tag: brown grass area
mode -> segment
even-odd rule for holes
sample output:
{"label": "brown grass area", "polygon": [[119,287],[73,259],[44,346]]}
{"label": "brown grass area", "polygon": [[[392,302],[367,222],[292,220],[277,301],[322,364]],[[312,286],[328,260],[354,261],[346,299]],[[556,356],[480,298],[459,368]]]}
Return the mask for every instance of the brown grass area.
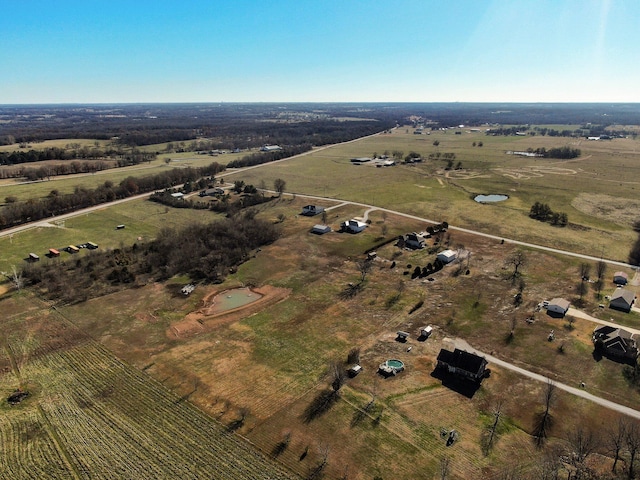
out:
{"label": "brown grass area", "polygon": [[638,219],[638,213],[640,210],[640,200],[636,199],[621,198],[603,194],[581,193],[570,204],[578,210],[592,216],[612,221],[621,225],[630,226]]}

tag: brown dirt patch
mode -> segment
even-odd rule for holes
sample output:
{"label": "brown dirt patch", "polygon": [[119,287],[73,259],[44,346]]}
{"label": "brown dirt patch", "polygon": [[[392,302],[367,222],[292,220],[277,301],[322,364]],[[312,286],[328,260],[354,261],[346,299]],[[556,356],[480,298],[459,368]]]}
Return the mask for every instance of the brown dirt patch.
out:
{"label": "brown dirt patch", "polygon": [[201,308],[186,315],[183,320],[173,323],[167,330],[167,336],[171,339],[185,339],[204,332],[207,332],[221,325],[229,324],[235,322],[260,311],[268,306],[275,304],[287,298],[292,291],[289,289],[281,288],[268,285],[252,288],[252,291],[261,295],[261,298],[247,305],[223,312],[215,313],[212,307],[213,298],[224,290],[216,289],[205,295]]}
{"label": "brown dirt patch", "polygon": [[636,199],[621,198],[603,194],[580,193],[571,203],[572,207],[586,214],[602,219],[609,220],[621,225],[631,226],[637,217],[637,213],[640,209],[640,201]]}

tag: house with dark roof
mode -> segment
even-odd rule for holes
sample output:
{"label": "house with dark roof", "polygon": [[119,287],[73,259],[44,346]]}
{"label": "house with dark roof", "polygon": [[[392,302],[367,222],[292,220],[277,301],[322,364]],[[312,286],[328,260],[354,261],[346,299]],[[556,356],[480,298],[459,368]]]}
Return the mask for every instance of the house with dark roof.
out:
{"label": "house with dark roof", "polygon": [[624,360],[636,360],[638,356],[638,350],[635,338],[633,334],[626,330],[612,326],[606,325],[595,328],[592,337],[595,349],[606,356]]}
{"label": "house with dark roof", "polygon": [[456,348],[453,352],[443,349],[441,349],[437,359],[437,367],[449,373],[465,379],[471,380],[480,384],[485,375],[486,367],[488,363],[485,358],[469,352],[462,350]]}
{"label": "house with dark roof", "polygon": [[405,235],[404,240],[404,244],[407,248],[416,249],[421,249],[425,247],[425,238],[420,235],[414,232]]}
{"label": "house with dark roof", "polygon": [[325,209],[323,207],[314,205],[307,205],[302,208],[302,210],[301,215],[308,216],[314,216],[324,212]]}
{"label": "house with dark roof", "polygon": [[635,295],[632,291],[620,288],[618,288],[611,296],[609,304],[610,308],[622,311],[629,313],[633,304],[635,300]]}

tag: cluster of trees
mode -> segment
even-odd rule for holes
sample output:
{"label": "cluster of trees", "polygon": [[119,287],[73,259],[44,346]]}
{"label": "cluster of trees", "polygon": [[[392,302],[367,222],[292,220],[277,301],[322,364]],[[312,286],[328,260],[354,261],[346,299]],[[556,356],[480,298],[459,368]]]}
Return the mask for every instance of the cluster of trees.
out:
{"label": "cluster of trees", "polygon": [[172,193],[176,193],[176,189],[166,189],[163,191],[154,192],[149,198],[149,200],[158,203],[174,208],[206,209],[210,208],[209,202],[197,201],[189,199],[172,197]]}
{"label": "cluster of trees", "polygon": [[194,224],[182,229],[163,229],[155,240],[147,243],[137,243],[129,247],[110,250],[94,250],[85,255],[65,261],[52,261],[26,265],[22,276],[27,283],[38,287],[48,298],[58,300],[62,303],[73,303],[133,285],[142,285],[150,281],[164,280],[178,274],[185,274],[195,281],[221,282],[230,271],[248,258],[251,251],[276,240],[279,235],[278,225],[255,218],[251,211],[232,217],[226,218],[207,224]]}
{"label": "cluster of trees", "polygon": [[566,213],[562,212],[555,212],[550,208],[548,204],[544,204],[536,201],[530,210],[529,217],[541,221],[550,223],[555,226],[565,227],[568,223],[568,217]]}
{"label": "cluster of trees", "polygon": [[305,145],[292,146],[288,146],[278,151],[258,153],[251,154],[230,162],[227,165],[228,168],[239,168],[263,164],[289,157],[309,151],[312,148],[310,144],[303,144]]}
{"label": "cluster of trees", "polygon": [[115,163],[101,160],[92,160],[90,161],[73,161],[65,163],[46,165],[35,168],[31,168],[23,166],[17,167],[13,169],[4,169],[0,170],[0,178],[23,178],[29,181],[37,181],[45,179],[49,179],[54,176],[75,174],[82,173],[93,173],[111,168],[115,165]]}
{"label": "cluster of trees", "polygon": [[547,150],[546,148],[542,147],[534,149],[529,147],[526,152],[538,154],[544,158],[565,159],[571,159],[579,157],[581,154],[581,150],[579,149],[572,148],[568,146],[562,146],[564,147],[551,148]]}
{"label": "cluster of trees", "polygon": [[423,278],[428,276],[433,273],[440,271],[444,266],[444,264],[441,260],[436,258],[436,259],[433,263],[429,263],[424,267],[416,266],[411,275],[411,279],[419,278]]}
{"label": "cluster of trees", "polygon": [[30,199],[25,202],[12,202],[0,209],[0,230],[24,223],[62,214],[107,202],[132,196],[138,194],[169,188],[187,182],[193,182],[204,176],[214,175],[224,170],[224,166],[214,162],[207,167],[197,168],[174,169],[150,176],[140,177],[128,177],[115,186],[110,180],[95,189],[88,189],[78,186],[72,194],[61,194],[54,189],[45,199]]}

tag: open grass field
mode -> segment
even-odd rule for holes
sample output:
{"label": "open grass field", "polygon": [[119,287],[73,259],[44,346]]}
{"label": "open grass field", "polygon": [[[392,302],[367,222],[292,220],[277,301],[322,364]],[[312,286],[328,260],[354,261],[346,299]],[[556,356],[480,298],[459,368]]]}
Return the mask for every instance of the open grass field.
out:
{"label": "open grass field", "polygon": [[[416,135],[401,128],[393,132],[321,150],[295,159],[227,176],[231,180],[239,177],[248,183],[272,185],[275,178],[283,178],[287,183],[287,191],[358,201],[422,216],[437,221],[445,220],[454,225],[598,256],[603,251],[606,258],[624,261],[637,235],[629,228],[638,216],[637,204],[640,196],[640,142],[629,138],[598,142],[559,137],[492,137],[477,132],[455,135],[452,131],[434,132],[430,135]],[[352,165],[349,158],[391,153],[395,150],[417,152],[426,157],[433,153],[455,153],[454,168],[459,161],[462,169],[445,171],[446,162],[436,160],[387,168],[375,168],[372,164]],[[566,146],[582,149],[582,156],[572,160],[561,160],[520,157],[504,153],[542,147],[548,148]],[[561,229],[532,220],[527,216],[531,207],[537,201],[548,204],[552,210],[567,213],[571,225]],[[472,198],[478,194],[504,194],[510,197],[507,201],[490,205],[476,203]],[[473,142],[484,142],[482,147],[472,146]]]}
{"label": "open grass field", "polygon": [[[117,248],[123,245],[131,245],[138,241],[146,241],[154,238],[159,230],[165,227],[183,227],[194,222],[206,223],[219,218],[219,214],[207,210],[169,209],[160,204],[146,200],[136,200],[75,217],[56,223],[41,222],[43,226],[39,226],[14,235],[0,238],[0,271],[11,271],[11,265],[22,266],[31,251],[38,254],[43,262],[57,260],[44,257],[49,248],[60,249],[71,244],[76,245],[91,241],[98,244],[100,248]],[[122,230],[116,230],[115,226],[123,224],[127,227]],[[65,252],[61,252],[62,260],[71,256]],[[78,255],[91,254],[89,250],[82,250]]]}

